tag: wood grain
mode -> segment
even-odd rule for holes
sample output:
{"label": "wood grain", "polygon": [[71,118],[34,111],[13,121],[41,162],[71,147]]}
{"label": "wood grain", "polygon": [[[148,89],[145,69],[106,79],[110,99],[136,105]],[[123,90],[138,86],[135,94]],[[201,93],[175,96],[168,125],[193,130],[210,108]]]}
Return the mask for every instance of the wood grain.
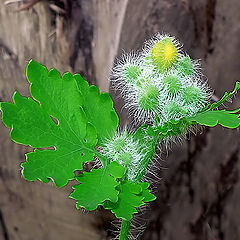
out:
{"label": "wood grain", "polygon": [[[219,97],[223,94],[224,90],[232,90],[235,81],[240,79],[240,4],[239,0],[124,0],[120,1],[100,0],[64,0],[60,1],[41,1],[28,10],[19,12],[14,11],[22,4],[6,6],[0,1],[0,101],[9,100],[15,89],[28,96],[28,88],[25,76],[25,69],[28,59],[33,58],[49,67],[53,66],[62,71],[80,72],[91,83],[95,83],[105,92],[109,87],[109,72],[114,63],[114,58],[121,55],[123,50],[139,49],[147,38],[158,32],[167,32],[177,37],[184,45],[184,49],[195,59],[202,59],[203,73],[208,79],[209,85],[215,90],[214,94]],[[148,221],[140,220],[140,225],[147,223],[146,232],[138,239],[157,240],[236,240],[240,239],[239,219],[240,215],[239,146],[239,132],[216,127],[199,131],[198,136],[189,136],[189,140],[183,140],[182,145],[173,144],[167,152],[162,148],[161,160],[157,163],[156,174],[163,179],[160,181],[149,174],[153,181],[153,186],[159,198],[151,206],[151,210],[146,210],[143,214]],[[0,239],[6,240],[59,239],[110,239],[114,234],[105,231],[113,226],[107,222],[114,217],[101,210],[96,214],[83,214],[76,210],[73,201],[66,198],[71,188],[57,189],[50,184],[32,183],[23,180],[20,173],[20,164],[24,159],[24,153],[29,150],[10,141],[8,136],[9,132],[1,123],[0,133]],[[128,112],[122,109],[123,101],[115,98],[115,104],[121,118],[121,125],[128,123]],[[235,97],[232,108],[240,105],[240,97]],[[58,8],[49,6],[54,3]],[[56,12],[59,7],[64,11]]]}

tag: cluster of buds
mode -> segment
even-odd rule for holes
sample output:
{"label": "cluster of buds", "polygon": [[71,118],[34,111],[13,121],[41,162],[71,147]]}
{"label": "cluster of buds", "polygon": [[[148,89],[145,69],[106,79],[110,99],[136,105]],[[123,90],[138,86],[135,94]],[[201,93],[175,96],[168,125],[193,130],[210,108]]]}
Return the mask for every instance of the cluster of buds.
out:
{"label": "cluster of buds", "polygon": [[191,60],[189,56],[182,51],[182,45],[174,38],[167,35],[162,35],[158,34],[153,38],[146,42],[145,46],[141,52],[132,52],[128,54],[124,54],[122,58],[114,68],[112,74],[113,86],[120,92],[126,103],[126,108],[128,108],[136,121],[142,123],[157,120],[160,126],[172,119],[177,121],[182,117],[189,117],[194,115],[201,110],[206,104],[210,95],[209,87],[202,80],[202,76],[200,70],[199,62]]}
{"label": "cluster of buds", "polygon": [[[157,34],[155,37],[145,43],[145,46],[141,52],[132,52],[128,54],[124,54],[122,58],[114,68],[112,74],[113,87],[120,92],[126,103],[126,105],[136,122],[141,124],[148,123],[157,127],[164,128],[174,121],[179,123],[175,132],[179,135],[185,133],[186,126],[181,124],[180,119],[193,116],[205,107],[211,94],[209,89],[206,83],[202,81],[202,77],[200,69],[200,65],[198,61],[193,61],[188,55],[183,52],[181,44],[174,38],[167,35],[163,35]],[[113,161],[117,161],[128,168],[127,177],[130,180],[134,180],[141,168],[142,163],[146,157],[149,139],[143,139],[135,141],[132,136],[125,129],[122,133],[118,133],[114,139],[109,140],[104,149],[106,156]],[[176,133],[170,133],[170,135],[165,137],[176,137]]]}

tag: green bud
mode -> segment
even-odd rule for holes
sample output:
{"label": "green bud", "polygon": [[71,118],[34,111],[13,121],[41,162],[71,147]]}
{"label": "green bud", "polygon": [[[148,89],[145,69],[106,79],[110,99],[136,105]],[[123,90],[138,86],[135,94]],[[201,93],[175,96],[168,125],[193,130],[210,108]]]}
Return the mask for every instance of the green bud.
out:
{"label": "green bud", "polygon": [[190,86],[186,88],[183,91],[183,97],[184,101],[188,104],[197,103],[201,101],[202,98],[203,100],[203,94],[204,94],[201,90],[200,88],[194,86]]}
{"label": "green bud", "polygon": [[124,78],[128,83],[132,83],[135,82],[138,77],[140,76],[141,72],[140,67],[138,65],[132,64],[126,64],[125,66],[124,64],[123,71]]}
{"label": "green bud", "polygon": [[130,152],[124,152],[119,158],[119,159],[122,163],[126,165],[130,164],[133,160],[133,157]]}
{"label": "green bud", "polygon": [[171,101],[173,102],[169,102],[165,107],[165,112],[167,113],[169,120],[174,118],[175,116],[182,115],[183,115],[187,112],[183,109],[182,105],[181,107],[177,102]]}
{"label": "green bud", "polygon": [[175,94],[177,93],[181,90],[182,84],[178,76],[174,75],[168,75],[170,76],[166,76],[162,81],[163,84],[171,94]]}
{"label": "green bud", "polygon": [[187,76],[189,76],[193,75],[194,71],[194,67],[192,62],[189,56],[187,56],[182,58],[178,61],[177,70],[180,71],[178,72]]}
{"label": "green bud", "polygon": [[139,104],[140,108],[144,109],[145,110],[155,110],[157,108],[158,104],[158,100],[159,92],[156,86],[152,85],[146,85],[142,90],[142,94],[139,100]]}
{"label": "green bud", "polygon": [[122,136],[119,137],[115,139],[114,140],[112,143],[112,147],[115,152],[120,152],[122,149],[127,143],[126,138]]}

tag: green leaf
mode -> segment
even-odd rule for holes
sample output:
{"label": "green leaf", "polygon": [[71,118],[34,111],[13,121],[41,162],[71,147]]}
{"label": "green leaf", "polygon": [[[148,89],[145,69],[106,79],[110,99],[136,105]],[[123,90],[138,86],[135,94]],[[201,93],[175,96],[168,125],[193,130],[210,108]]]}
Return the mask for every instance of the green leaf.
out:
{"label": "green leaf", "polygon": [[154,201],[156,198],[157,197],[153,194],[152,194],[150,189],[148,189],[150,185],[148,182],[142,182],[138,184],[142,187],[142,191],[139,195],[139,196],[143,196],[144,198],[143,197],[143,202],[147,202]]}
{"label": "green leaf", "polygon": [[[27,76],[30,83],[30,92],[34,99],[23,97],[16,92],[13,97],[14,104],[5,102],[1,103],[2,119],[6,126],[11,128],[11,137],[15,142],[37,148],[41,148],[54,147],[54,150],[47,149],[43,150],[36,149],[32,152],[26,154],[26,162],[22,163],[23,171],[23,176],[28,180],[33,181],[38,179],[44,182],[48,182],[51,178],[58,187],[64,186],[70,180],[74,178],[74,170],[82,170],[82,163],[93,160],[97,138],[96,128],[93,123],[89,123],[87,116],[83,108],[83,97],[79,91],[74,77],[69,73],[65,73],[62,78],[56,69],[52,69],[48,72],[46,68],[34,61],[30,61],[27,68]],[[51,117],[55,118],[59,122],[56,124]],[[94,103],[99,105],[99,102]]]}
{"label": "green leaf", "polygon": [[190,121],[193,123],[197,123],[203,125],[212,127],[217,125],[218,124],[222,125],[223,127],[230,128],[238,128],[236,127],[240,126],[240,117],[239,119],[240,114],[238,114],[236,113],[240,110],[238,109],[234,111],[219,110],[209,111],[202,112],[188,119]]}
{"label": "green leaf", "polygon": [[105,169],[94,169],[89,172],[85,172],[77,176],[76,178],[81,185],[75,185],[74,188],[75,190],[71,193],[70,197],[77,200],[77,208],[83,207],[88,210],[95,210],[98,206],[103,204],[104,201],[109,200],[112,202],[117,202],[119,192],[115,189],[120,183],[115,179],[122,178],[125,172],[125,167],[121,166],[118,162],[114,161],[109,164]]}
{"label": "green leaf", "polygon": [[83,99],[83,108],[86,114],[88,121],[94,125],[97,131],[98,139],[99,140],[98,145],[102,145],[106,139],[111,139],[115,135],[116,131],[119,121],[117,114],[113,107],[113,102],[109,94],[105,93],[99,94],[99,90],[95,85],[89,86],[87,82],[78,74],[74,75],[74,77],[76,80]]}
{"label": "green leaf", "polygon": [[234,88],[232,92],[228,93],[229,92],[225,92],[223,97],[217,102],[215,102],[212,104],[208,106],[204,109],[203,108],[204,112],[206,110],[211,110],[215,109],[224,103],[227,99],[231,98],[234,94],[235,93],[240,89],[240,82],[237,81]]}
{"label": "green leaf", "polygon": [[119,218],[130,221],[132,219],[133,215],[133,214],[138,212],[136,208],[141,206],[145,204],[147,202],[155,200],[157,198],[149,191],[151,190],[147,189],[149,187],[149,183],[134,183],[130,181],[126,181],[117,187],[120,190],[118,202],[114,203],[107,201],[104,204],[104,208],[107,209],[111,209],[111,211],[115,214],[117,218]]}
{"label": "green leaf", "polygon": [[190,124],[185,117],[183,117],[178,120],[174,120],[172,119],[169,121],[164,123],[164,125],[160,125],[155,127],[150,126],[149,125],[147,130],[149,135],[153,136],[160,135],[163,137],[170,137],[179,135],[185,132],[187,128]]}

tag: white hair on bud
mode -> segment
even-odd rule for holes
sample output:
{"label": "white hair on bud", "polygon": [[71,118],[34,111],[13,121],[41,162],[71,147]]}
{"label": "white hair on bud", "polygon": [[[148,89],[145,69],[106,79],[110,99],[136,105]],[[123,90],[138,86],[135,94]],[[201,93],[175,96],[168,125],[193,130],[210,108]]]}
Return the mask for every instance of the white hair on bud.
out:
{"label": "white hair on bud", "polygon": [[[171,120],[178,120],[182,117],[191,117],[203,109],[206,105],[212,93],[206,82],[202,73],[199,60],[192,60],[182,49],[182,44],[174,37],[164,34],[158,33],[149,40],[145,42],[142,52],[131,52],[128,54],[124,53],[121,59],[117,63],[112,72],[112,79],[113,87],[118,90],[125,101],[125,107],[133,118],[134,123],[153,123],[157,115],[160,126]],[[152,50],[155,44],[167,38],[170,39],[177,51],[178,55],[177,62],[163,71],[157,71],[151,59]],[[199,91],[199,96],[192,91]],[[197,96],[194,101],[194,94]]]}
{"label": "white hair on bud", "polygon": [[[140,133],[141,139],[136,139],[134,133],[126,129],[119,130],[115,137],[106,140],[102,150],[104,155],[111,161],[118,161],[121,165],[125,166],[127,170],[124,180],[129,180],[133,182],[147,181],[151,183],[151,187],[153,190],[162,179],[158,173],[165,168],[161,158],[162,148],[163,146],[167,155],[173,143],[182,143],[189,133],[195,134],[198,129],[196,126],[189,126],[187,118],[195,115],[203,110],[207,105],[212,93],[206,82],[206,77],[202,74],[200,60],[193,60],[182,49],[183,45],[174,37],[164,34],[158,33],[145,43],[142,51],[136,52],[124,53],[120,59],[118,59],[111,73],[112,87],[119,93],[125,102],[124,108],[127,108],[134,121],[137,125],[142,124],[148,124],[147,128],[142,128],[145,133]],[[145,227],[134,214],[134,218],[129,239],[136,239]],[[153,140],[161,142],[155,151],[153,149]],[[145,208],[138,208],[139,212],[137,216],[141,215]],[[143,179],[139,178],[144,174]],[[155,137],[155,133],[160,135]]]}
{"label": "white hair on bud", "polygon": [[[140,143],[145,141],[143,139],[139,140],[134,139],[133,134],[129,133],[125,127],[123,130],[119,130],[116,135],[112,138],[107,140],[104,146],[103,147],[103,153],[106,157],[112,161],[118,161],[121,165],[126,166],[127,170],[127,171],[126,175],[128,180],[133,181],[135,181],[138,174],[141,169],[141,165],[143,160],[146,159],[147,152],[145,150],[142,143]],[[125,155],[127,158],[123,159]],[[150,138],[147,135],[146,138]]]}
{"label": "white hair on bud", "polygon": [[183,44],[177,40],[174,36],[170,36],[169,34],[163,33],[157,33],[151,38],[145,41],[144,46],[142,52],[142,56],[144,57],[148,56],[151,52],[154,45],[164,39],[167,38],[171,39],[171,40],[177,49],[179,53],[179,54],[183,54],[182,48],[183,46]]}

